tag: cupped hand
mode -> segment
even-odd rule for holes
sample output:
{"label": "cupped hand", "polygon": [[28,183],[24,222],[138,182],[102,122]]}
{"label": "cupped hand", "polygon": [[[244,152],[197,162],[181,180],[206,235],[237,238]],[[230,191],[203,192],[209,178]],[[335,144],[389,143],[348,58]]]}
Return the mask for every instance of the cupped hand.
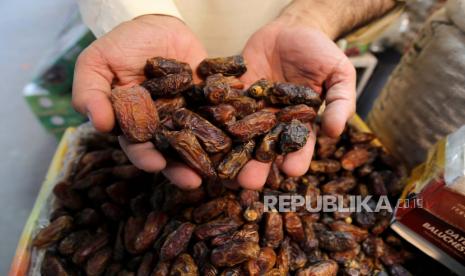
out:
{"label": "cupped hand", "polygon": [[[121,24],[86,48],[79,57],[76,64],[73,88],[73,105],[81,113],[87,115],[98,131],[107,132],[111,131],[115,125],[115,118],[109,98],[112,87],[128,87],[141,83],[144,79],[143,69],[147,59],[156,56],[172,58],[189,63],[193,69],[207,56],[206,50],[187,26],[179,20],[173,17],[157,15],[146,15]],[[119,140],[122,147],[134,165],[148,172],[162,171],[173,183],[183,188],[195,188],[201,184],[201,178],[192,170],[183,164],[168,161],[157,151],[152,143],[131,144],[122,135]]]}
{"label": "cupped hand", "polygon": [[[319,93],[325,93],[326,99],[326,107],[322,119],[322,129],[325,134],[332,137],[339,136],[342,132],[348,119],[352,116],[355,110],[355,70],[347,57],[328,36],[316,25],[312,27],[295,24],[290,25],[277,19],[256,32],[248,41],[243,52],[244,57],[247,62],[248,70],[241,79],[248,85],[261,78],[307,85]],[[308,170],[315,144],[315,134],[313,130],[305,146],[301,150],[286,155],[280,164],[280,169],[289,176],[301,176]],[[271,164],[252,160],[246,164],[238,176],[238,181],[241,186],[258,190],[265,183]]]}

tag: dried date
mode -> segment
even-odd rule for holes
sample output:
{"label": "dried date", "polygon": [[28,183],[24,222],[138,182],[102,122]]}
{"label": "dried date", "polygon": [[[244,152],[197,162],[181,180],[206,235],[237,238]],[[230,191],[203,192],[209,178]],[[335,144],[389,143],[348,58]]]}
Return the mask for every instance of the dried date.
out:
{"label": "dried date", "polygon": [[259,111],[245,117],[242,119],[228,126],[227,128],[230,134],[241,141],[248,141],[255,137],[266,133],[272,129],[276,125],[277,121],[276,117],[273,113],[265,111]]}
{"label": "dried date", "polygon": [[111,95],[111,100],[118,124],[125,136],[132,142],[146,142],[153,138],[153,136],[159,124],[159,120],[157,111],[155,105],[146,89],[141,86],[134,86],[128,89],[118,88],[113,89]]}
{"label": "dried date", "polygon": [[212,153],[222,152],[226,152],[230,149],[231,145],[231,140],[223,131],[212,124],[208,121],[197,114],[184,108],[180,108],[173,115],[173,120],[176,125],[181,128],[185,129],[189,129],[197,138],[202,144],[207,152]]}
{"label": "dried date", "polygon": [[302,148],[306,144],[309,133],[309,129],[301,122],[293,119],[290,123],[286,124],[280,136],[280,151],[285,154],[287,153],[296,151]]}
{"label": "dried date", "polygon": [[65,215],[58,218],[53,221],[47,226],[41,229],[34,239],[33,244],[35,247],[42,248],[48,247],[58,241],[62,238],[72,229],[73,225],[73,218]]}
{"label": "dried date", "polygon": [[292,105],[305,104],[310,107],[319,108],[322,102],[321,96],[313,90],[306,86],[289,83],[276,83],[273,88],[270,92],[267,98],[268,101],[273,104],[284,105]]}
{"label": "dried date", "polygon": [[246,66],[244,58],[240,55],[234,55],[236,56],[225,57],[211,58],[207,58],[202,61],[198,66],[197,71],[200,76],[204,78],[211,75],[215,74],[220,73],[225,76],[235,76],[239,77],[247,71]]}
{"label": "dried date", "polygon": [[252,154],[255,146],[255,141],[251,140],[243,144],[238,145],[231,150],[221,162],[218,166],[218,177],[225,180],[230,179],[234,179],[245,164],[252,158]]}
{"label": "dried date", "polygon": [[147,80],[141,84],[146,88],[150,93],[153,97],[172,97],[176,96],[185,91],[193,88],[193,82],[192,73],[183,71],[179,73],[173,74]]}
{"label": "dried date", "polygon": [[316,118],[317,114],[314,108],[312,108],[304,104],[300,104],[298,105],[290,106],[282,108],[276,115],[279,122],[290,122],[295,119],[298,120],[303,123],[310,123]]}
{"label": "dried date", "polygon": [[211,262],[214,266],[219,267],[231,267],[244,262],[258,257],[260,250],[258,243],[251,242],[245,241],[247,242],[231,242],[223,245],[212,250],[211,255]]}
{"label": "dried date", "polygon": [[189,64],[172,59],[157,56],[147,60],[144,69],[145,76],[148,78],[156,78],[166,76],[172,74],[177,74],[182,72],[186,72],[192,74],[192,71]]}
{"label": "dried date", "polygon": [[281,134],[283,130],[285,125],[280,123],[274,127],[271,131],[264,136],[261,142],[257,148],[255,152],[255,157],[258,161],[267,163],[273,161],[277,154],[279,149],[277,147],[279,140]]}
{"label": "dried date", "polygon": [[180,225],[175,231],[168,235],[163,245],[160,250],[160,259],[164,261],[165,260],[170,260],[174,258],[187,248],[187,246],[195,229],[195,225],[187,222]]}
{"label": "dried date", "polygon": [[168,140],[170,144],[187,164],[198,173],[202,176],[206,178],[216,178],[216,172],[207,154],[203,149],[197,139],[195,135],[189,130],[182,130],[180,131],[166,131],[164,134]]}

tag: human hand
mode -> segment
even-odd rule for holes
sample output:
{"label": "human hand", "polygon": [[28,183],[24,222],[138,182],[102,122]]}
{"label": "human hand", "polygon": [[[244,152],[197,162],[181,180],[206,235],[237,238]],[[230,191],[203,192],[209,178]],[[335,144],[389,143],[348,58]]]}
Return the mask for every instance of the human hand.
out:
{"label": "human hand", "polygon": [[[262,78],[283,82],[290,82],[309,86],[317,92],[326,94],[326,107],[322,120],[322,129],[325,134],[332,137],[340,136],[348,119],[355,113],[355,70],[349,60],[325,32],[323,28],[317,24],[311,26],[289,21],[285,18],[279,18],[255,33],[249,40],[244,49],[243,54],[248,66],[248,70],[242,78],[246,85],[250,85],[256,80]],[[315,132],[312,130],[306,145],[301,150],[286,155],[279,165],[281,170],[289,176],[299,176],[305,174],[311,161],[316,139]],[[256,189],[261,187],[265,183],[271,164],[250,160],[244,167],[238,176],[238,181],[241,186]]]}
{"label": "human hand", "polygon": [[[111,31],[91,44],[79,57],[76,64],[73,88],[73,106],[80,112],[88,117],[98,131],[107,132],[111,131],[115,125],[115,117],[109,97],[113,86],[129,87],[140,83],[145,79],[143,69],[147,59],[156,56],[172,58],[189,63],[193,69],[207,56],[206,51],[196,37],[184,23],[173,17],[158,15],[146,15],[121,24]],[[186,189],[198,187],[201,183],[201,178],[191,169],[184,164],[167,161],[151,142],[132,144],[121,135],[119,140],[122,147],[133,164],[143,170],[150,172],[162,171],[174,184]]]}

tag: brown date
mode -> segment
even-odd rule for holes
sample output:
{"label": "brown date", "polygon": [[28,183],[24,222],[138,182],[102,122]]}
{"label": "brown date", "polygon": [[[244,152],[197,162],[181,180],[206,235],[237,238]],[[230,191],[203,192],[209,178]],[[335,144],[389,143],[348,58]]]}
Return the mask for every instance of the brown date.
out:
{"label": "brown date", "polygon": [[255,157],[258,161],[267,163],[273,161],[277,154],[278,149],[277,146],[281,134],[284,128],[284,124],[280,123],[273,128],[270,132],[265,135],[257,148],[255,152]]}
{"label": "brown date", "polygon": [[342,158],[341,159],[341,164],[344,169],[347,170],[351,171],[358,167],[359,167],[365,164],[369,159],[370,158],[370,154],[366,149],[362,148],[357,148],[351,150],[344,154]]}
{"label": "brown date", "polygon": [[259,111],[245,117],[242,119],[228,126],[227,128],[230,134],[241,141],[248,141],[255,137],[266,133],[272,129],[276,125],[277,121],[276,117],[273,113],[265,111]]}
{"label": "brown date", "polygon": [[328,159],[323,159],[321,160],[312,160],[310,166],[310,170],[315,173],[334,173],[338,172],[341,168],[340,162],[336,160]]}
{"label": "brown date", "polygon": [[198,66],[197,71],[200,76],[204,78],[214,74],[220,73],[226,76],[236,76],[238,77],[245,73],[247,69],[244,58],[240,55],[234,55],[236,56],[225,57],[211,58],[207,58],[202,61]]}
{"label": "brown date", "polygon": [[258,276],[266,274],[269,271],[273,268],[276,262],[276,254],[272,248],[268,247],[265,247],[260,249],[260,253],[256,259],[249,260],[246,265],[246,269],[247,273],[251,276]]}
{"label": "brown date", "polygon": [[147,80],[141,84],[144,87],[148,90],[153,97],[172,97],[176,96],[185,91],[193,88],[193,82],[192,73],[184,71],[179,73],[173,74]]}
{"label": "brown date", "polygon": [[216,172],[207,154],[203,149],[198,141],[196,137],[191,130],[182,130],[180,131],[165,131],[164,134],[170,144],[187,164],[198,173],[202,176],[206,178],[216,178]]}
{"label": "brown date", "polygon": [[344,251],[355,248],[358,245],[353,235],[347,232],[331,231],[321,231],[317,233],[317,237],[319,241],[319,246],[322,248],[331,252],[336,251]]}
{"label": "brown date", "polygon": [[300,104],[298,105],[290,106],[282,108],[276,115],[279,122],[290,122],[295,119],[298,120],[303,123],[307,123],[311,122],[316,118],[317,114],[314,108],[312,108],[304,104]]}
{"label": "brown date", "polygon": [[283,105],[292,105],[305,104],[310,107],[319,108],[322,102],[321,96],[310,88],[302,85],[298,85],[290,83],[276,83],[272,89],[271,89],[267,99],[270,103],[274,104]]}
{"label": "brown date", "polygon": [[40,275],[45,276],[68,276],[75,275],[75,273],[74,273],[68,269],[67,270],[66,264],[62,262],[59,257],[48,251],[45,255],[44,259],[43,259],[40,271]]}
{"label": "brown date", "polygon": [[247,91],[249,96],[253,97],[254,98],[259,99],[267,97],[270,93],[270,90],[273,89],[273,83],[265,79],[260,79],[254,83],[249,87]]}
{"label": "brown date", "polygon": [[35,247],[42,248],[48,247],[58,241],[62,238],[72,229],[73,225],[73,218],[65,215],[58,218],[53,221],[47,226],[41,229],[34,239],[33,244]]}
{"label": "brown date", "polygon": [[225,102],[225,100],[235,97],[235,92],[230,86],[228,82],[227,78],[220,74],[215,74],[207,77],[203,91],[204,96],[209,103],[212,104],[217,105]]}
{"label": "brown date", "polygon": [[157,238],[165,224],[167,223],[168,219],[167,215],[162,212],[151,212],[147,217],[145,224],[143,228],[134,241],[134,247],[135,251],[139,252],[143,252],[151,247]]}
{"label": "brown date", "polygon": [[198,268],[192,257],[189,254],[183,253],[176,258],[173,263],[169,274],[171,276],[198,276],[199,274]]}
{"label": "brown date", "polygon": [[284,227],[287,233],[291,238],[293,240],[300,243],[305,241],[305,234],[302,222],[299,216],[294,212],[287,212],[282,215],[284,220]]}
{"label": "brown date", "polygon": [[280,136],[280,151],[285,154],[287,153],[296,151],[302,148],[306,144],[309,133],[309,129],[301,122],[296,120],[292,120],[291,122],[285,125],[283,130]]}
{"label": "brown date", "polygon": [[233,242],[227,243],[223,245],[213,249],[211,253],[211,263],[217,267],[231,267],[254,258],[257,258],[260,252],[260,248],[258,243],[251,242],[245,241],[247,242]]}
{"label": "brown date", "polygon": [[228,104],[218,104],[220,105],[212,106],[208,106],[202,107],[200,108],[200,112],[207,115],[212,121],[220,125],[221,126],[225,126],[229,124],[234,123],[236,119],[235,109],[232,105]]}
{"label": "brown date", "polygon": [[253,113],[257,110],[257,102],[252,98],[245,96],[240,96],[238,97],[234,97],[226,100],[225,103],[226,103],[234,107],[235,111],[236,111],[235,116],[239,119],[244,118],[244,117]]}
{"label": "brown date", "polygon": [[95,254],[91,257],[90,257],[85,266],[85,270],[88,276],[97,276],[102,274],[105,270],[111,259],[112,253],[112,252],[111,248],[107,247],[104,248],[94,253]]}
{"label": "brown date", "polygon": [[313,264],[305,268],[301,269],[297,272],[296,276],[336,276],[338,271],[338,266],[336,262],[332,260],[324,260],[326,261],[321,261],[315,264]]}
{"label": "brown date", "polygon": [[176,126],[184,129],[188,129],[194,134],[204,147],[205,150],[210,153],[225,152],[229,150],[231,146],[231,140],[222,130],[218,128],[202,117],[195,113],[184,108],[181,108],[174,112],[173,116],[173,120]]}
{"label": "brown date", "polygon": [[144,69],[145,76],[148,78],[156,78],[161,77],[172,74],[177,74],[183,72],[187,72],[193,74],[189,64],[172,59],[157,56],[147,60]]}
{"label": "brown date", "polygon": [[196,239],[202,240],[213,237],[223,234],[228,233],[237,229],[240,225],[235,221],[231,219],[227,218],[220,218],[197,226],[194,235],[198,238]]}
{"label": "brown date", "polygon": [[171,117],[173,113],[177,110],[186,106],[186,102],[184,98],[185,97],[179,96],[178,97],[170,98],[161,98],[154,100],[154,104],[158,112],[158,114],[160,118],[160,120],[163,120],[167,118],[167,117]]}
{"label": "brown date", "polygon": [[368,231],[365,230],[354,225],[346,223],[342,221],[336,221],[331,224],[330,225],[331,230],[335,231],[346,232],[351,233],[354,238],[357,242],[361,242],[367,238],[368,236]]}
{"label": "brown date", "polygon": [[283,220],[281,215],[277,212],[267,212],[264,216],[264,227],[263,244],[268,247],[277,248],[281,243],[284,237],[283,226]]}
{"label": "brown date", "polygon": [[354,188],[356,184],[355,179],[352,177],[342,177],[331,181],[325,184],[321,187],[321,191],[325,194],[344,194],[348,192]]}
{"label": "brown date", "polygon": [[159,124],[158,114],[155,106],[147,90],[141,86],[134,86],[128,89],[118,88],[113,89],[111,93],[111,100],[118,124],[125,136],[132,142],[146,142],[153,138],[153,136]]}
{"label": "brown date", "polygon": [[234,179],[245,164],[252,158],[252,154],[255,146],[255,141],[251,140],[243,144],[237,146],[232,149],[221,162],[218,166],[218,177],[225,180],[228,179]]}
{"label": "brown date", "polygon": [[175,231],[168,235],[165,241],[160,250],[160,260],[170,260],[174,258],[187,248],[187,246],[195,229],[195,225],[191,223],[187,222],[180,225]]}
{"label": "brown date", "polygon": [[225,198],[221,197],[212,200],[203,204],[196,208],[195,209],[193,213],[193,220],[197,223],[204,223],[209,221],[217,217],[224,212],[225,206],[226,208],[227,201]]}

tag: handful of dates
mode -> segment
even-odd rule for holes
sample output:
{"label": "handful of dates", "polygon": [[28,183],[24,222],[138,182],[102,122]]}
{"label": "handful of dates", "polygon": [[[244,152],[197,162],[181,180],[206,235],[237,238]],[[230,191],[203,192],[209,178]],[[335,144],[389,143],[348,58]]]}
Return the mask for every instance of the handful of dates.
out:
{"label": "handful of dates", "polygon": [[[323,136],[318,136],[315,158],[305,176],[293,178],[283,176],[274,164],[263,191],[226,189],[219,181],[210,181],[195,190],[183,191],[173,185],[160,174],[148,174],[131,165],[113,136],[97,134],[82,141],[83,154],[77,158],[71,174],[52,189],[55,196],[54,210],[50,216],[50,224],[39,230],[32,245],[46,252],[41,264],[41,276],[69,275],[242,275],[313,275],[318,276],[341,275],[411,275],[408,270],[418,275],[448,275],[447,270],[436,265],[421,253],[416,251],[388,229],[391,213],[384,211],[375,213],[359,212],[310,212],[304,208],[289,212],[265,212],[263,197],[267,195],[302,195],[314,198],[320,195],[340,195],[344,198],[350,195],[386,195],[395,200],[401,188],[402,172],[395,161],[380,148],[370,143],[374,136],[348,127],[341,138],[336,139]],[[237,154],[249,150],[249,140],[244,147],[233,151]]]}
{"label": "handful of dates", "polygon": [[262,162],[272,162],[277,155],[297,151],[305,145],[310,131],[307,124],[312,123],[322,102],[321,96],[308,87],[289,83],[272,83],[264,79],[259,80],[246,90],[238,78],[247,70],[242,56],[206,59],[198,66],[198,73],[205,81],[198,85],[193,84],[192,70],[188,64],[171,59],[156,57],[148,60],[144,69],[147,80],[141,84],[127,89],[115,88],[111,94],[111,100],[119,126],[126,137],[133,142],[143,142],[152,141],[159,150],[170,156],[177,156],[205,179],[216,179],[227,180],[235,178],[239,171],[250,159],[254,158]]}

